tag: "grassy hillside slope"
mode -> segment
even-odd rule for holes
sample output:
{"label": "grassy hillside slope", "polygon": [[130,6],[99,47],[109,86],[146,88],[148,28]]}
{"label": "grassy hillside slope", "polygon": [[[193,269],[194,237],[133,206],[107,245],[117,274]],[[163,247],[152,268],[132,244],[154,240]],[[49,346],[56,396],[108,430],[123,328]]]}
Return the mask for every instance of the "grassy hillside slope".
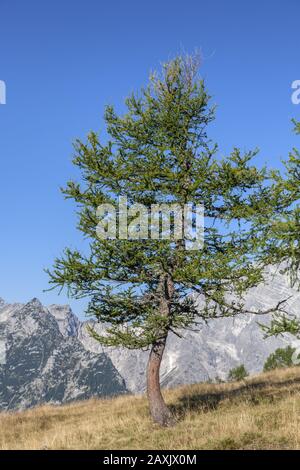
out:
{"label": "grassy hillside slope", "polygon": [[174,428],[162,429],[152,424],[148,415],[146,397],[125,396],[107,400],[95,399],[63,406],[45,406],[22,412],[0,414],[0,449],[196,449],[300,449],[300,367],[254,376],[244,382],[229,384],[198,384],[165,391],[166,399],[178,417],[178,423]]}

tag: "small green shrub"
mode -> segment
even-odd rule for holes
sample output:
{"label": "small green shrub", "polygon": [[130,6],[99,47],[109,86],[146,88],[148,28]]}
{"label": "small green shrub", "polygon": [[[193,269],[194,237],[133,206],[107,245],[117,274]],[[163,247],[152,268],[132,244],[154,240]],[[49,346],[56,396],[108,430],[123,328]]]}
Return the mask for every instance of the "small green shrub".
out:
{"label": "small green shrub", "polygon": [[230,370],[228,376],[228,380],[231,381],[239,381],[243,380],[249,375],[244,365],[243,364],[239,366]]}
{"label": "small green shrub", "polygon": [[290,346],[285,347],[287,348],[279,348],[275,350],[275,352],[270,355],[267,359],[265,363],[263,368],[264,372],[270,371],[278,368],[282,368],[291,367],[295,365],[293,361],[293,355],[296,350],[296,349]]}

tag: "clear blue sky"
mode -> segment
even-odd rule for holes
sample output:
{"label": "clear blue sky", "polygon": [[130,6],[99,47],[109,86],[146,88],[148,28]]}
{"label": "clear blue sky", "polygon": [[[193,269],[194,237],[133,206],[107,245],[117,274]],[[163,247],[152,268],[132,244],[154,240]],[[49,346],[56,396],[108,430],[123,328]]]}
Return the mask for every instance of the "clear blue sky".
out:
{"label": "clear blue sky", "polygon": [[[211,136],[218,141],[223,154],[236,145],[244,149],[258,146],[261,150],[260,161],[277,167],[293,146],[300,142],[292,133],[291,117],[300,118],[300,106],[291,104],[291,83],[300,78],[300,2],[296,0],[225,0],[146,1],[46,0],[0,0],[0,79],[7,83],[7,105],[0,105],[0,147],[1,169],[0,204],[1,215],[0,276],[0,295],[8,301],[26,301],[35,296],[47,304],[54,302],[68,303],[66,296],[42,292],[47,286],[47,276],[42,272],[67,245],[81,248],[81,238],[75,227],[75,218],[72,203],[64,200],[58,189],[75,173],[71,165],[72,143],[76,137],[84,138],[89,130],[103,131],[103,109],[106,103],[115,103],[120,111],[127,94],[145,84],[150,70],[183,49],[189,52],[197,48],[203,53],[202,74],[218,108],[216,121]],[[84,303],[71,301],[74,311],[82,315]]]}

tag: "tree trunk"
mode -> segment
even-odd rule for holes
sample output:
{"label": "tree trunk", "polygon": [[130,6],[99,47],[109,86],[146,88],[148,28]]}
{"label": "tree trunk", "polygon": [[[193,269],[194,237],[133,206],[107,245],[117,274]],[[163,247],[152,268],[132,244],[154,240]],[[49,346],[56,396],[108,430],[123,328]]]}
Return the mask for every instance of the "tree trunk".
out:
{"label": "tree trunk", "polygon": [[[166,344],[168,333],[168,326],[162,330],[158,331],[158,338],[152,345],[149,357],[147,369],[147,393],[151,417],[154,421],[162,426],[170,426],[175,424],[175,420],[171,412],[166,405],[161,392],[160,381],[160,368],[162,359]],[[174,292],[174,285],[169,275],[165,274],[161,276],[158,288],[158,294],[160,297],[160,301],[159,312],[162,317],[169,318],[170,316],[170,305]]]}
{"label": "tree trunk", "polygon": [[149,357],[147,371],[147,393],[151,417],[152,417],[153,421],[163,426],[171,426],[175,424],[175,419],[165,403],[161,392],[160,383],[160,368],[167,337],[159,340],[152,345],[151,351]]}

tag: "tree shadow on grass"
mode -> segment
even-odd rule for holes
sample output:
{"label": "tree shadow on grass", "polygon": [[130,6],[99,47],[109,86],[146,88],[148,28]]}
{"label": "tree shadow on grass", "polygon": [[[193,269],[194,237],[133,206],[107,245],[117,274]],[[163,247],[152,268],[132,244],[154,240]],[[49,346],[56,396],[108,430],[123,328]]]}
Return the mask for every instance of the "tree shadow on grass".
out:
{"label": "tree shadow on grass", "polygon": [[209,393],[193,393],[181,396],[175,404],[171,405],[170,409],[179,420],[183,419],[189,411],[209,412],[217,409],[221,402],[228,401],[232,403],[238,403],[242,401],[246,401],[253,405],[257,405],[263,402],[267,403],[271,403],[286,397],[286,387],[296,386],[288,391],[291,393],[300,393],[300,377],[295,378],[277,382],[263,381],[252,383],[242,382],[231,390],[213,391]]}

